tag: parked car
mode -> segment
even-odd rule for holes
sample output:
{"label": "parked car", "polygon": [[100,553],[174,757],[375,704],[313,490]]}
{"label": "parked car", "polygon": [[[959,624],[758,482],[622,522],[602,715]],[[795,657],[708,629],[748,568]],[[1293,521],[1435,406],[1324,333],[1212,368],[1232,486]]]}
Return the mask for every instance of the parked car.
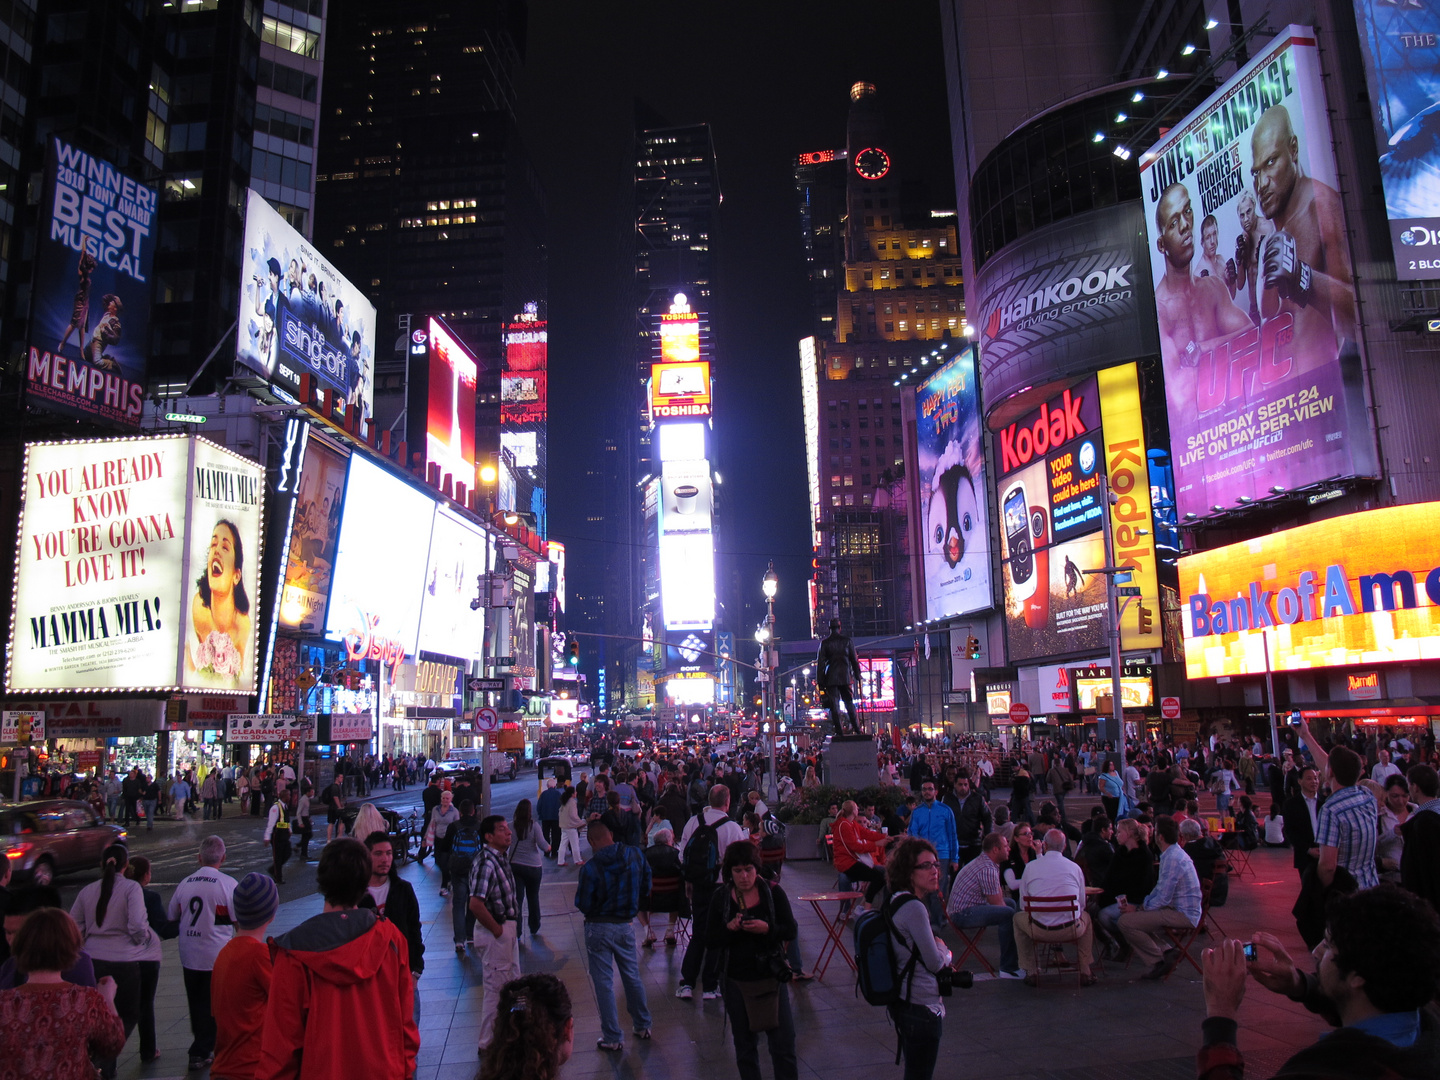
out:
{"label": "parked car", "polygon": [[59,876],[80,871],[100,869],[103,853],[112,843],[125,841],[126,830],[102,821],[87,803],[75,800],[47,799],[13,804],[0,809],[0,847],[9,861],[15,882],[49,885]]}

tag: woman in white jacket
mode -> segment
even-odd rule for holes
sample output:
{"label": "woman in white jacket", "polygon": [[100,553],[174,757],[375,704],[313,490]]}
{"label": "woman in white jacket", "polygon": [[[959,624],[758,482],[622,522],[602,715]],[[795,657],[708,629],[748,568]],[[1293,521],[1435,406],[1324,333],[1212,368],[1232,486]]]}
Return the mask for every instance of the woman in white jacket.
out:
{"label": "woman in white jacket", "polygon": [[583,865],[580,836],[581,830],[584,823],[579,811],[578,800],[575,795],[575,789],[567,784],[561,798],[559,823],[561,831],[561,840],[557,857],[557,866],[566,866],[566,851],[573,851],[575,861],[577,865]]}
{"label": "woman in white jacket", "polygon": [[[70,911],[82,935],[85,951],[92,960],[97,980],[108,975],[116,982],[115,1008],[121,1018],[127,1040],[139,1020],[141,989],[140,962],[153,955],[153,933],[148,922],[142,886],[123,875],[130,858],[124,845],[114,844],[104,852],[102,879],[83,887]],[[116,1060],[110,1059],[101,1063],[102,1074],[107,1078],[115,1076]]]}

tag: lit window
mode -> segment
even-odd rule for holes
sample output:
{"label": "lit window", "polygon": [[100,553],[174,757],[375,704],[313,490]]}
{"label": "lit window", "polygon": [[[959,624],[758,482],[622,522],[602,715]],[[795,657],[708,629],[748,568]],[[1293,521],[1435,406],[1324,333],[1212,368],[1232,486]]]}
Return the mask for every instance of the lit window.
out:
{"label": "lit window", "polygon": [[845,494],[845,506],[854,506],[854,494]]}
{"label": "lit window", "polygon": [[899,330],[903,332],[907,331],[907,321],[902,319],[899,323]]}
{"label": "lit window", "polygon": [[837,474],[831,476],[831,481],[830,486],[835,487],[839,487],[841,482],[841,477]]}
{"label": "lit window", "polygon": [[848,488],[853,487],[854,478],[853,474],[845,474],[844,479],[844,487]]}

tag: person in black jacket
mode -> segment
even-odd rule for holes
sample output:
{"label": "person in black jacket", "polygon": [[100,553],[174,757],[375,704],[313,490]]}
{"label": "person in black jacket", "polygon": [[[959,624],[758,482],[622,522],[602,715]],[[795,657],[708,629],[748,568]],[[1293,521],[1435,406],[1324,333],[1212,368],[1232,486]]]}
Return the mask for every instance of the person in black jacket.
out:
{"label": "person in black jacket", "polygon": [[851,639],[842,633],[839,617],[829,620],[830,634],[820,643],[816,660],[816,672],[817,684],[822,694],[837,736],[845,734],[840,715],[840,703],[844,704],[852,734],[861,734],[851,689],[852,674],[855,681],[861,680],[861,668]]}
{"label": "person in black jacket", "polygon": [[1409,891],[1427,900],[1436,911],[1440,913],[1440,777],[1430,765],[1418,764],[1408,769],[1407,778],[1419,807],[1400,828],[1404,841],[1401,859],[1401,884]]}
{"label": "person in black jacket", "polygon": [[424,967],[423,925],[414,888],[395,871],[393,841],[389,834],[377,831],[366,837],[364,843],[370,854],[371,874],[366,893],[357,906],[371,908],[403,933],[409,945],[409,967],[415,983],[414,1017],[418,1025],[420,1014],[418,982]]}
{"label": "person in black jacket", "polygon": [[1315,840],[1315,827],[1326,797],[1319,790],[1319,774],[1314,766],[1307,765],[1299,771],[1299,792],[1285,802],[1282,813],[1284,837],[1293,851],[1293,864],[1303,881],[1306,868],[1318,864],[1318,851]]}
{"label": "person in black jacket", "polygon": [[973,789],[968,771],[962,769],[955,776],[953,793],[945,801],[955,818],[959,850],[958,864],[962,867],[979,855],[984,838],[993,828],[993,818],[990,808],[980,792]]}
{"label": "person in black jacket", "polygon": [[1206,1016],[1197,1064],[1203,1080],[1237,1080],[1244,1075],[1244,1059],[1236,1043],[1238,1017],[1249,978],[1314,1012],[1338,1028],[1289,1058],[1275,1075],[1295,1080],[1346,1077],[1355,1080],[1440,1076],[1440,1021],[1435,1008],[1435,972],[1440,969],[1440,919],[1428,905],[1399,887],[1386,884],[1333,898],[1327,907],[1326,928],[1315,975],[1299,971],[1279,940],[1264,932],[1254,934],[1258,958],[1246,962],[1241,941],[1227,941],[1203,953]]}
{"label": "person in black jacket", "polygon": [[154,1001],[157,990],[161,964],[159,942],[178,938],[180,930],[179,920],[170,920],[167,915],[165,905],[158,891],[148,887],[151,880],[151,864],[144,856],[131,856],[124,872],[126,877],[135,881],[141,886],[146,910],[147,922],[158,940],[154,941],[152,959],[140,960],[140,1011],[137,1025],[140,1035],[140,1058],[145,1063],[153,1061],[159,1056]]}
{"label": "person in black jacket", "polygon": [[772,980],[786,942],[796,938],[797,926],[788,898],[779,884],[768,884],[761,879],[759,853],[751,841],[734,841],[726,849],[722,864],[723,887],[710,903],[706,931],[706,946],[726,956],[722,985],[724,1005],[731,1024],[738,1068],[742,1078],[760,1076],[757,1032],[752,1024],[752,1015],[770,1007],[778,1024],[765,1032],[776,1080],[798,1080],[798,1064],[795,1048],[795,1025],[785,982],[775,983],[778,998],[756,999],[747,1007],[746,996],[761,988],[754,985]]}
{"label": "person in black jacket", "polygon": [[1097,915],[1094,924],[1109,957],[1124,961],[1131,949],[1118,930],[1119,909],[1118,898],[1124,895],[1132,905],[1141,905],[1151,890],[1156,876],[1154,859],[1148,846],[1144,826],[1132,818],[1122,818],[1115,827],[1116,847],[1101,884],[1102,892],[1095,900]]}

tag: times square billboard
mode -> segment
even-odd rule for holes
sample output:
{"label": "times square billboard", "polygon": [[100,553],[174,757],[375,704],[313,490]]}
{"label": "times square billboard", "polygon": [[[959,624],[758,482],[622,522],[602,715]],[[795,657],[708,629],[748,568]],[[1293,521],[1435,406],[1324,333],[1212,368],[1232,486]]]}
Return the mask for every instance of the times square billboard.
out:
{"label": "times square billboard", "polygon": [[27,399],[54,412],[134,428],[140,425],[143,407],[151,292],[151,268],[158,235],[155,218],[159,193],[115,169],[112,165],[52,135],[47,148],[35,261],[26,376]]}
{"label": "times square billboard", "polygon": [[237,351],[238,361],[269,382],[273,388],[293,399],[298,398],[301,376],[309,373],[320,386],[336,394],[344,410],[357,409],[361,418],[372,414],[377,313],[374,305],[260,195],[251,188],[247,194]]}
{"label": "times square billboard", "polygon": [[1365,409],[1351,264],[1315,35],[1309,27],[1290,26],[1143,156],[1140,167],[1167,397],[1178,513],[1194,521],[1263,498],[1331,480],[1377,474],[1374,442]]}
{"label": "times square billboard", "polygon": [[1414,0],[1355,0],[1354,5],[1362,57],[1366,72],[1385,200],[1399,281],[1440,278],[1440,142],[1436,138],[1437,103],[1440,99],[1440,9]]}
{"label": "times square billboard", "polygon": [[[1160,648],[1159,591],[1146,445],[1142,420],[1137,365],[1131,363],[1108,368],[1074,383],[996,432],[997,484],[1006,629],[1011,661],[1101,651],[1105,648],[1107,597],[1105,576],[1092,571],[1105,566],[1102,475],[1107,476],[1115,501],[1110,508],[1116,565],[1132,571],[1131,583],[1142,590],[1121,616],[1122,648]],[[1152,612],[1150,632],[1140,633],[1140,606]]]}

